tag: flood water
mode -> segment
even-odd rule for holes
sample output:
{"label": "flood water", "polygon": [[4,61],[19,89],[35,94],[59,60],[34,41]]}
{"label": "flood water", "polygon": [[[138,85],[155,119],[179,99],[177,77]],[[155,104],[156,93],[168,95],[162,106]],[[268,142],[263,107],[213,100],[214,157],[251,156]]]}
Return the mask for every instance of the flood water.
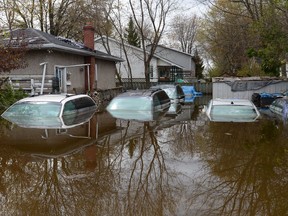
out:
{"label": "flood water", "polygon": [[239,215],[288,215],[288,127],[280,120],[263,116],[259,121],[250,123],[222,123],[210,122],[201,111],[201,106],[209,101],[204,98],[197,98],[193,103],[182,106],[182,111],[177,115],[166,116],[157,121],[141,122],[115,119],[105,111],[97,112],[88,123],[69,129],[32,129],[19,127],[1,119],[0,132],[1,136],[0,145],[0,215],[79,215],[136,216],[141,215],[158,216]]}

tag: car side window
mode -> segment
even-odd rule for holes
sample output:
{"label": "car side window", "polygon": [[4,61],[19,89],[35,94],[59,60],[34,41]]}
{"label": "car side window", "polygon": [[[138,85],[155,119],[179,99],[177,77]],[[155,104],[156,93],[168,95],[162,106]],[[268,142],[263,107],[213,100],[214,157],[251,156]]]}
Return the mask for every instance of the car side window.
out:
{"label": "car side window", "polygon": [[76,110],[76,107],[74,101],[73,100],[71,101],[67,101],[69,102],[65,103],[63,113],[64,115],[72,112]]}
{"label": "car side window", "polygon": [[92,99],[85,97],[87,98],[81,98],[75,99],[75,103],[74,101],[76,108],[77,109],[81,109],[83,108],[95,106],[95,104],[93,100]]}
{"label": "car side window", "polygon": [[154,94],[153,98],[153,102],[154,106],[159,106],[160,105],[160,101],[157,94]]}
{"label": "car side window", "polygon": [[177,94],[181,95],[185,94],[184,93],[181,87],[179,86],[177,86],[176,90],[177,88]]}
{"label": "car side window", "polygon": [[160,91],[160,92],[156,94],[159,98],[161,104],[167,103],[168,101],[169,100],[170,100],[166,93],[164,91]]}

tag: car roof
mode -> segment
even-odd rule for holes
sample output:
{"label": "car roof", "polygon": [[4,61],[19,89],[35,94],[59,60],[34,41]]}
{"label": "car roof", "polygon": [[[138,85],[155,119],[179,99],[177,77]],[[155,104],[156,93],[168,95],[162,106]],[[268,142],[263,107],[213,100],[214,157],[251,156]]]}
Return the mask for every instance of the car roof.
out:
{"label": "car roof", "polygon": [[216,98],[218,99],[213,99],[212,102],[213,105],[230,105],[228,104],[240,105],[253,106],[253,104],[250,100],[244,99],[222,99]]}
{"label": "car roof", "polygon": [[156,85],[151,87],[150,89],[159,89],[172,88],[176,88],[177,86],[182,87],[180,85],[176,84],[159,84],[161,85]]}
{"label": "car roof", "polygon": [[125,92],[117,96],[118,97],[132,97],[130,96],[135,97],[133,96],[138,97],[147,97],[152,96],[155,92],[162,91],[164,90],[158,89],[145,89],[143,90],[133,90]]}
{"label": "car roof", "polygon": [[274,100],[277,101],[286,101],[284,102],[288,103],[288,98],[286,97],[281,97],[283,98],[278,98]]}
{"label": "car roof", "polygon": [[87,97],[88,95],[81,94],[81,95],[62,94],[44,94],[46,95],[41,95],[29,97],[24,98],[18,101],[19,102],[57,102],[61,103],[63,100],[68,99],[72,99],[84,97]]}

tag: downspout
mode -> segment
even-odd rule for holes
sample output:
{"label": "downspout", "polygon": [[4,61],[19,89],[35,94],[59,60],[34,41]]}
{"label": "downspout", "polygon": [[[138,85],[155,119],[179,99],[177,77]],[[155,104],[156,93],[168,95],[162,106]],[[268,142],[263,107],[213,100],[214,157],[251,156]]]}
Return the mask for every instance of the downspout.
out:
{"label": "downspout", "polygon": [[89,71],[90,67],[91,66],[87,66],[87,76],[88,88],[88,92],[91,93],[90,90],[90,69]]}
{"label": "downspout", "polygon": [[39,64],[41,65],[39,66],[43,66],[43,70],[42,77],[41,88],[40,93],[42,96],[44,87],[46,73],[47,67],[48,62],[44,62]]}
{"label": "downspout", "polygon": [[67,69],[65,66],[64,68],[62,76],[64,76],[62,78],[63,92],[66,93],[67,93]]}

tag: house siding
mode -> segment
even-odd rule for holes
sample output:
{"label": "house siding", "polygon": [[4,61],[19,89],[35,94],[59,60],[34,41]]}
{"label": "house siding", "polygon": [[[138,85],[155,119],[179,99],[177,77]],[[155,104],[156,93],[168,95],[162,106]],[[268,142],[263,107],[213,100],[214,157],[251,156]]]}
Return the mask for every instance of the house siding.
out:
{"label": "house siding", "polygon": [[[50,93],[52,90],[52,79],[55,75],[55,70],[57,66],[67,66],[66,70],[69,77],[67,85],[67,93],[85,93],[85,66],[78,66],[73,67],[73,65],[80,65],[84,64],[84,57],[82,56],[66,53],[54,51],[40,50],[34,50],[28,52],[25,59],[28,64],[26,68],[14,70],[9,73],[4,73],[0,75],[0,77],[8,77],[19,80],[24,79],[35,79],[35,82],[38,83],[38,88],[40,88],[42,78],[43,68],[40,64],[44,62],[47,62],[46,74],[45,79],[45,84],[44,88],[47,90],[43,93]],[[115,76],[116,67],[115,62],[111,61],[107,61],[96,59],[97,73],[97,78],[95,87],[101,89],[108,89],[116,87]]]}
{"label": "house siding", "polygon": [[[195,63],[192,58],[192,55],[168,48],[160,46],[158,46],[154,55],[150,63],[149,71],[153,70],[153,74],[150,73],[150,82],[158,82],[161,78],[158,71],[159,67],[167,67],[167,72],[169,69],[170,66],[173,74],[173,68],[178,68],[184,72],[184,78],[187,79],[195,78]],[[143,50],[140,48],[126,44],[125,43],[125,48],[127,52],[127,57],[129,60],[131,68],[132,76],[129,74],[127,60],[117,65],[117,70],[123,80],[129,78],[138,79],[145,79],[145,74],[144,61]],[[121,43],[112,38],[108,38],[108,42],[104,40],[105,46],[103,45],[103,41],[99,38],[95,40],[95,49],[107,53],[106,47],[110,48],[109,49],[108,53],[121,58],[126,59],[126,57]],[[171,81],[174,81],[174,77],[172,76],[167,78]],[[146,48],[149,50],[149,46]]]}
{"label": "house siding", "polygon": [[[144,72],[143,57],[143,53],[140,51],[132,49],[133,48],[126,47],[126,49],[128,56],[129,61],[131,65],[131,69],[133,74],[132,77],[135,78],[144,78]],[[119,43],[110,40],[109,43],[109,47],[111,52],[110,54],[112,55],[121,57],[126,59],[125,56],[123,49]],[[117,70],[121,77],[124,78],[128,78],[130,77],[128,67],[127,61],[126,61],[117,65]],[[102,43],[98,42],[100,43],[95,43],[95,49],[104,52],[108,53]]]}
{"label": "house siding", "polygon": [[[55,70],[56,66],[64,66],[75,65],[84,63],[84,58],[80,56],[76,55],[52,51],[42,50],[37,51],[30,51],[26,54],[25,60],[28,64],[26,68],[14,70],[9,73],[5,73],[0,76],[5,77],[9,76],[12,79],[19,79],[17,80],[26,79],[35,79],[37,84],[39,83],[38,87],[40,87],[40,83],[42,79],[43,68],[40,64],[44,62],[47,62],[46,74],[45,79],[45,84],[44,88],[46,88],[46,93],[51,92],[52,79],[55,75]],[[70,78],[71,84],[67,85],[67,93],[74,93],[74,89],[76,89],[80,92],[84,92],[84,86],[85,80],[84,67],[68,67],[67,70],[67,74],[70,74]]]}
{"label": "house siding", "polygon": [[[131,68],[132,74],[132,78],[136,78],[134,79],[141,78],[145,78],[144,65],[143,61],[144,59],[143,55],[143,51],[139,49],[134,47],[134,48],[127,46],[126,45],[126,49]],[[109,40],[109,46],[111,53],[109,54],[122,58],[126,59],[122,46],[122,45],[113,40]],[[122,78],[131,78],[130,74],[129,73],[127,61],[125,61],[118,64],[117,65],[117,70],[121,77]],[[157,76],[157,61],[154,57],[149,64],[153,67],[153,74],[154,80],[152,77],[151,81],[156,80]],[[107,52],[105,48],[102,43],[103,42],[96,42],[95,45],[95,49],[104,52],[108,53]]]}
{"label": "house siding", "polygon": [[164,59],[168,60],[172,62],[177,62],[177,64],[185,68],[185,70],[191,71],[194,69],[192,64],[191,61],[192,56],[179,52],[169,50],[171,49],[164,48],[160,46],[156,48],[155,54],[160,56]]}
{"label": "house siding", "polygon": [[[116,83],[115,78],[116,67],[114,62],[112,62],[101,60],[96,60],[97,70],[96,81],[97,79],[97,89],[111,89],[116,87]],[[101,71],[101,73],[97,73],[100,71]]]}
{"label": "house siding", "polygon": [[192,55],[171,49],[165,47],[159,46],[156,49],[155,54],[162,57],[162,58],[171,62],[174,62],[178,65],[182,67],[184,72],[190,72],[191,76],[194,77],[195,77],[195,63],[192,59]]}

